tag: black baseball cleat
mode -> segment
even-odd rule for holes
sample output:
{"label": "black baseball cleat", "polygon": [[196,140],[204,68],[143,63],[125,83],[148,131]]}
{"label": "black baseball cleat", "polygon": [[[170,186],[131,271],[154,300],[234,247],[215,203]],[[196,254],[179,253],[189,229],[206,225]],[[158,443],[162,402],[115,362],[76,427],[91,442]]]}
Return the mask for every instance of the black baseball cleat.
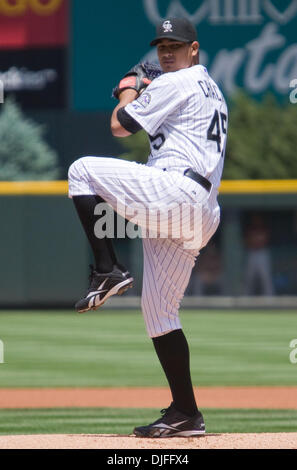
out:
{"label": "black baseball cleat", "polygon": [[133,432],[138,437],[160,438],[177,437],[190,437],[205,434],[205,426],[202,414],[199,411],[194,417],[190,417],[176,410],[173,403],[166,409],[161,410],[162,417],[153,423],[145,426],[136,427]]}
{"label": "black baseball cleat", "polygon": [[102,306],[107,299],[113,295],[121,295],[129,288],[133,287],[133,279],[128,271],[122,272],[124,271],[115,264],[111,273],[98,273],[91,264],[91,273],[89,277],[90,282],[88,290],[84,297],[79,300],[75,305],[75,309],[81,314],[90,310],[95,310]]}

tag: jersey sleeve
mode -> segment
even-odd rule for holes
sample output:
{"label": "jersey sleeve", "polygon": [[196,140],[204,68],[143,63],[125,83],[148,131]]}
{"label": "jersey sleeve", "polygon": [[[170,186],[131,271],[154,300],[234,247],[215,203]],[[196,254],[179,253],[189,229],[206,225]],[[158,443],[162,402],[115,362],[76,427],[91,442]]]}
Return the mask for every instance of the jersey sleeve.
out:
{"label": "jersey sleeve", "polygon": [[157,130],[162,124],[169,114],[170,114],[181,104],[182,100],[181,94],[178,90],[174,82],[166,77],[167,73],[154,80],[138,98],[131,103],[126,105],[125,109],[128,114],[141,125],[149,135],[154,135]]}

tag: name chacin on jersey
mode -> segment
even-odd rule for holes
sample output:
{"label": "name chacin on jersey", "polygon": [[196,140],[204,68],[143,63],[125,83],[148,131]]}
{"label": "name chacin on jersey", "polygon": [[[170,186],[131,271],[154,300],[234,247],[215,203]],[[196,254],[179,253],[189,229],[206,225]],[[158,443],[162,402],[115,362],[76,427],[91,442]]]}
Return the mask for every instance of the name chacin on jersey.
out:
{"label": "name chacin on jersey", "polygon": [[212,98],[217,100],[221,102],[223,101],[223,99],[218,89],[207,80],[199,80],[198,83],[202,90],[206,98]]}

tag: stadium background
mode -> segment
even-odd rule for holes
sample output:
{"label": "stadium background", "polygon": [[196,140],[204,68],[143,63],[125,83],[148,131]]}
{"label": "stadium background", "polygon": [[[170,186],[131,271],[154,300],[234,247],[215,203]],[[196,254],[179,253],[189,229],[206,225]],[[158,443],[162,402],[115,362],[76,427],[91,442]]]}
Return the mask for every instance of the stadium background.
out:
{"label": "stadium background", "polygon": [[[4,104],[13,96],[24,117],[44,126],[44,141],[56,153],[59,176],[52,181],[29,181],[49,178],[14,178],[0,182],[1,237],[0,298],[0,335],[5,351],[5,362],[0,365],[0,387],[49,387],[166,385],[142,331],[141,317],[137,314],[137,329],[133,331],[141,290],[142,250],[140,240],[116,240],[116,249],[135,277],[135,288],[123,298],[111,299],[103,316],[91,319],[91,326],[97,331],[103,326],[99,336],[88,335],[88,323],[84,319],[82,339],[78,333],[80,319],[72,319],[73,305],[86,285],[91,254],[67,194],[66,176],[69,165],[79,156],[88,154],[121,156],[125,151],[119,140],[112,137],[108,127],[111,111],[115,103],[111,97],[111,89],[123,73],[142,58],[155,60],[148,45],[158,19],[171,15],[189,15],[196,25],[202,48],[201,60],[217,80],[229,101],[238,87],[259,102],[267,92],[271,92],[281,106],[289,103],[290,81],[297,77],[295,32],[297,12],[288,2],[287,8],[277,2],[249,1],[230,2],[226,1],[166,0],[131,0],[127,3],[118,2],[116,11],[112,2],[104,2],[71,0],[0,1],[0,78],[4,84]],[[203,326],[203,342],[193,354],[201,359],[193,377],[194,383],[210,386],[250,385],[297,386],[296,365],[289,361],[290,341],[296,336],[297,276],[297,180],[272,180],[268,168],[264,179],[249,181],[223,181],[220,194],[222,221],[209,250],[201,255],[201,269],[194,272],[183,306],[196,309],[183,312],[186,328],[193,332],[193,344],[200,336],[199,325]],[[261,223],[264,250],[272,265],[256,276],[247,290],[248,259],[251,254],[247,240],[249,223],[256,217]],[[144,363],[152,365],[142,380],[139,367],[134,367],[135,347],[146,344],[142,357]],[[282,412],[275,420],[275,431],[288,419],[286,430],[296,429],[296,412],[292,411],[286,418]],[[109,312],[115,320],[109,324],[106,315],[109,307],[120,310]],[[260,282],[269,275],[272,291]],[[48,308],[66,308],[71,310],[45,313]],[[14,424],[8,430],[19,431],[17,418],[12,418]],[[124,319],[119,330],[115,325],[119,314]],[[233,429],[242,432],[241,417]],[[213,424],[213,432],[227,431]],[[129,374],[119,374],[129,363]],[[204,307],[214,315],[209,321]],[[118,362],[125,349],[125,362]],[[254,309],[265,306],[265,314]],[[129,327],[136,335],[126,335]],[[234,353],[241,359],[234,364]],[[218,324],[210,329],[208,321]],[[103,341],[105,352],[97,344]],[[59,351],[52,357],[52,348]],[[228,311],[230,307],[243,310]],[[259,151],[259,159],[266,159]],[[223,307],[220,312],[210,310]],[[106,350],[111,355],[107,361]]]}

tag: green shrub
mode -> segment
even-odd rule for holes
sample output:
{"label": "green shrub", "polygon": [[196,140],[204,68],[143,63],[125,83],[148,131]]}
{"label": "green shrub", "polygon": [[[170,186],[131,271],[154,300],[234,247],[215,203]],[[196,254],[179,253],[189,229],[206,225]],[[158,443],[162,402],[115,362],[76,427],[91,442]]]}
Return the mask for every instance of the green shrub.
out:
{"label": "green shrub", "polygon": [[297,118],[297,106],[292,104],[280,106],[272,95],[268,95],[260,102],[252,99],[241,91],[230,101],[230,109],[228,139],[225,166],[223,175],[224,179],[284,179],[297,178],[297,160],[296,156],[297,140],[296,126]]}
{"label": "green shrub", "polygon": [[44,127],[25,117],[21,110],[12,99],[7,99],[1,107],[0,122],[0,180],[4,181],[37,180],[52,180],[59,177],[60,171],[57,165],[58,159],[56,152],[52,150],[44,140],[43,135],[45,131]]}

